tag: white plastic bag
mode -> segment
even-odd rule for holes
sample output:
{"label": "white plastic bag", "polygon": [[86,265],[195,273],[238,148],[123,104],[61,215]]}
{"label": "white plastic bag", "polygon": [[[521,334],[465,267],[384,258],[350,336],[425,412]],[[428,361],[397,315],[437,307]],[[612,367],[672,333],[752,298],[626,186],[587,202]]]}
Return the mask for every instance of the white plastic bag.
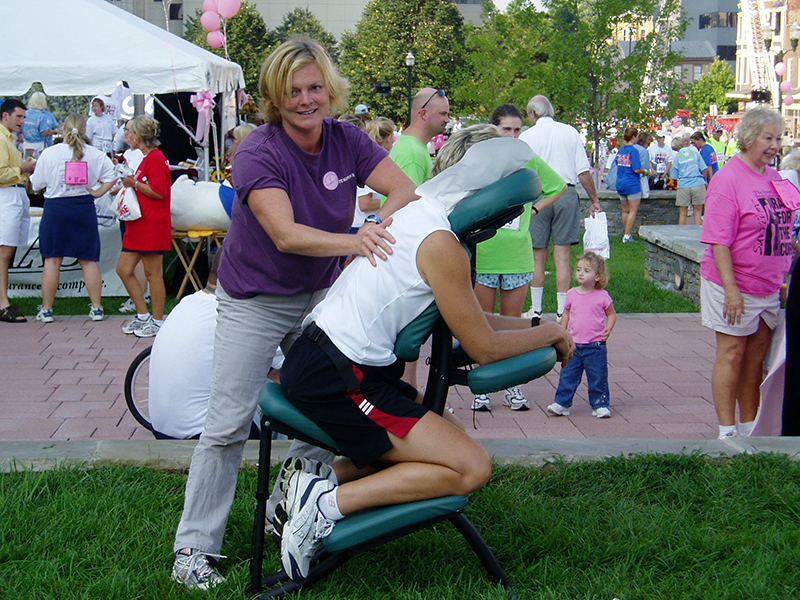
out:
{"label": "white plastic bag", "polygon": [[126,221],[132,221],[141,218],[142,214],[134,188],[130,187],[123,187],[117,194],[114,200],[112,207],[119,220]]}
{"label": "white plastic bag", "polygon": [[583,240],[584,248],[584,252],[593,252],[607,260],[610,258],[610,244],[608,234],[607,216],[605,212],[600,212],[584,219],[585,225],[585,232]]}
{"label": "white plastic bag", "polygon": [[98,225],[104,227],[111,227],[116,225],[117,221],[117,216],[113,209],[114,199],[109,193],[107,193],[95,199],[95,203]]}

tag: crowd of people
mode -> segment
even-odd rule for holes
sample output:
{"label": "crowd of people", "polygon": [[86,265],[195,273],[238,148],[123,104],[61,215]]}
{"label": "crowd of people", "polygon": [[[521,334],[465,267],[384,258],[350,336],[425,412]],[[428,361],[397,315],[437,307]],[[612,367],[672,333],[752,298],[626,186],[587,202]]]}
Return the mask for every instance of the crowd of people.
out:
{"label": "crowd of people", "polygon": [[[263,62],[260,82],[262,126],[242,125],[233,130],[231,180],[236,193],[228,232],[208,289],[184,300],[165,326],[163,255],[171,247],[171,178],[166,158],[159,148],[159,122],[140,115],[123,124],[129,172],[120,176],[111,159],[116,131],[101,98],[93,98],[90,118],[72,113],[59,127],[35,93],[29,110],[18,100],[7,100],[0,107],[0,321],[18,323],[26,320],[7,298],[8,268],[16,247],[27,242],[29,209],[26,187],[44,191],[45,203],[40,229],[43,300],[36,319],[49,324],[64,256],[79,260],[91,303],[90,319],[103,320],[95,199],[112,190],[135,194],[143,216],[124,224],[117,271],[136,314],[122,332],[156,338],[153,353],[163,356],[150,381],[167,381],[176,340],[196,351],[196,394],[186,394],[154,393],[153,432],[161,438],[199,437],[186,484],[184,507],[175,537],[172,578],[189,588],[207,589],[224,581],[217,569],[245,441],[257,433],[257,394],[278,365],[285,397],[334,439],[345,455],[340,459],[295,441],[269,506],[270,527],[281,537],[281,561],[291,580],[303,581],[324,537],[347,515],[372,507],[476,491],[489,480],[492,460],[452,416],[433,414],[421,405],[415,364],[405,364],[393,354],[397,334],[435,299],[443,318],[470,357],[483,365],[545,346],[554,346],[562,366],[558,387],[547,411],[552,417],[567,417],[585,371],[593,417],[612,417],[606,345],[617,321],[604,259],[589,251],[572,264],[569,249],[579,242],[581,211],[576,186],[580,183],[590,199],[590,217],[602,211],[583,141],[574,127],[557,121],[549,99],[536,94],[522,111],[511,103],[496,107],[488,124],[453,128],[446,90],[424,86],[411,99],[410,119],[401,133],[387,117],[371,117],[364,103],[348,113],[348,85],[320,44],[297,37],[278,46]],[[711,382],[721,438],[751,433],[758,406],[763,361],[779,318],[780,296],[797,244],[790,201],[775,183],[782,176],[769,166],[778,157],[783,124],[780,115],[766,108],[746,112],[729,155],[720,129],[673,136],[626,127],[610,162],[622,208],[625,244],[632,241],[639,204],[651,189],[676,186],[680,224],[686,223],[690,209],[708,247],[701,262],[702,323],[715,332],[717,347]],[[543,196],[477,247],[474,282],[467,254],[452,232],[447,216],[465,197],[525,166],[538,172]],[[555,265],[556,323],[542,319],[545,267],[551,243]],[[519,387],[505,389],[503,404],[515,412],[531,408]],[[490,396],[473,396],[472,411],[492,411]],[[531,312],[521,313],[530,289]],[[149,288],[152,315],[144,295]]]}

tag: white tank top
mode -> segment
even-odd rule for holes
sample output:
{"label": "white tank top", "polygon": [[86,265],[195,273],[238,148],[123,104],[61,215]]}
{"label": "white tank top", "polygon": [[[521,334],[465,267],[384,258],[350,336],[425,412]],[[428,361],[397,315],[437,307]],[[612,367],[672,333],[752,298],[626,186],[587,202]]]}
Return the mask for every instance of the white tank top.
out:
{"label": "white tank top", "polygon": [[434,299],[431,289],[424,281],[417,268],[416,257],[419,246],[432,233],[439,230],[451,231],[444,207],[422,199],[410,203],[393,215],[394,221],[387,229],[397,239],[387,261],[377,260],[377,267],[373,267],[365,257],[358,257],[348,266],[330,289],[326,297],[305,320],[304,326],[313,321],[323,330],[342,353],[356,363],[374,366],[386,366],[395,362],[394,346],[398,333],[425,309]]}

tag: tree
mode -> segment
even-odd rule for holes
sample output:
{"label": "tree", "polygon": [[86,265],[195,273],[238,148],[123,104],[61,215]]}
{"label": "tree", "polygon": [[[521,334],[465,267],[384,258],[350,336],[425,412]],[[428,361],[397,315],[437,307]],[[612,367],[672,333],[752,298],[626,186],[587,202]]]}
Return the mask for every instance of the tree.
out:
{"label": "tree", "polygon": [[275,29],[276,42],[281,43],[294,35],[304,35],[319,41],[335,62],[339,63],[339,54],[338,43],[334,35],[327,31],[319,20],[309,9],[298,7],[286,14],[281,25]]}
{"label": "tree", "polygon": [[699,78],[690,88],[688,94],[688,106],[696,116],[701,117],[708,113],[710,104],[717,105],[720,112],[737,112],[737,99],[726,98],[726,93],[735,89],[735,76],[733,71],[726,61],[722,61],[717,57],[714,62],[709,65],[708,71]]}
{"label": "tree", "polygon": [[[275,45],[275,34],[267,29],[263,19],[255,7],[246,1],[242,0],[241,7],[237,14],[227,20],[227,46],[230,59],[242,67],[245,80],[245,88],[247,92],[254,95],[258,95],[258,83],[260,67],[267,54]],[[200,19],[203,10],[198,9],[194,18],[189,17],[187,21],[184,38],[195,44],[220,56],[225,57],[224,48],[214,49],[210,48],[206,41],[207,31],[201,26]]]}
{"label": "tree", "polygon": [[[680,58],[679,54],[669,50],[671,42],[681,38],[686,25],[678,0],[597,0],[590,2],[575,0],[546,0],[553,23],[553,34],[549,40],[549,62],[554,78],[551,100],[560,112],[574,120],[579,119],[587,122],[590,136],[596,142],[604,135],[610,119],[647,125],[658,111],[657,96],[669,87],[672,77],[672,68]],[[641,32],[649,21],[653,23],[653,29],[638,40],[626,56],[615,41],[617,32],[625,28]]]}
{"label": "tree", "polygon": [[[372,114],[382,114],[394,119],[405,121],[407,117],[407,69],[404,58],[411,51],[417,62],[413,68],[413,90],[428,86],[447,90],[452,111],[456,112],[466,101],[453,91],[466,66],[463,19],[452,0],[371,0],[364,10],[355,32],[344,32],[341,43],[341,73],[350,79],[352,104],[363,102],[369,106]],[[391,90],[389,94],[378,94],[373,90],[380,85],[390,86]]]}

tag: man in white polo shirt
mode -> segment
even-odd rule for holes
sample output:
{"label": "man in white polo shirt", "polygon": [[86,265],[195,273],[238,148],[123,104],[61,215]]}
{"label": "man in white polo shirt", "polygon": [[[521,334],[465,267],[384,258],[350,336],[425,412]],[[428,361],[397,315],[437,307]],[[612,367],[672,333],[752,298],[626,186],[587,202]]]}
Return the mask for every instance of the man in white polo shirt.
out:
{"label": "man in white polo shirt", "polygon": [[31,157],[22,162],[22,156],[15,146],[13,134],[19,134],[25,119],[26,108],[22,102],[10,98],[0,105],[0,321],[12,323],[26,322],[25,318],[16,307],[11,306],[7,293],[9,268],[16,249],[20,245],[28,242],[30,219],[30,203],[24,186],[29,174],[33,172],[36,161]]}
{"label": "man in white polo shirt", "polygon": [[575,186],[580,180],[592,203],[590,210],[591,215],[602,211],[591,174],[589,162],[578,131],[574,127],[554,121],[554,108],[546,96],[538,95],[528,100],[527,111],[532,127],[521,134],[519,138],[527,143],[567,184],[567,189],[558,202],[541,211],[530,223],[534,261],[534,271],[531,286],[532,318],[541,317],[545,270],[551,236],[554,247],[553,252],[556,272],[557,304],[557,322],[561,320],[571,279],[570,247],[580,241],[580,203]]}

